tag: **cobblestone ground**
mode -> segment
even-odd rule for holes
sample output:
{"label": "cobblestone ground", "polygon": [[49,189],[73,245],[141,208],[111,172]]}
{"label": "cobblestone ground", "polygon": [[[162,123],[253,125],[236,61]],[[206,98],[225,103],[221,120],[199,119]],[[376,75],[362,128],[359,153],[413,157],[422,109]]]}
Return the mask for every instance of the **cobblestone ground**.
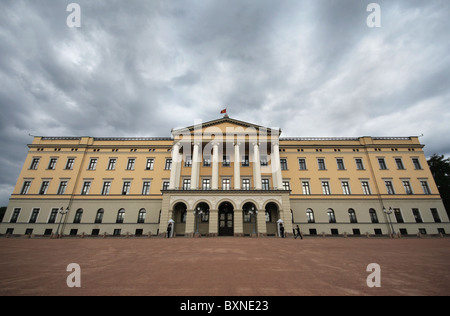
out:
{"label": "cobblestone ground", "polygon": [[[164,239],[160,238],[100,239],[33,239],[1,238],[0,243],[0,295],[120,295],[217,296],[244,296],[353,295],[450,295],[450,238],[414,239],[312,238],[303,240],[268,238],[206,238],[190,239],[186,238]],[[65,270],[70,262],[79,264],[81,271],[81,288],[69,288],[65,280],[72,273]],[[366,281],[371,272],[365,271],[370,263],[378,263],[381,269],[381,288],[368,288]]]}

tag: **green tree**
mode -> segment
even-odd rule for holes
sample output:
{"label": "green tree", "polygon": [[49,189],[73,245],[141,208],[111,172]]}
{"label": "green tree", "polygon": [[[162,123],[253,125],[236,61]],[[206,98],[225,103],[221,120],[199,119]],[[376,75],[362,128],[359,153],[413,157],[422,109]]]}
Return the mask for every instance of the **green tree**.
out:
{"label": "green tree", "polygon": [[436,154],[433,154],[428,161],[429,166],[441,196],[445,207],[447,212],[450,217],[450,158],[445,159],[443,154],[440,156]]}

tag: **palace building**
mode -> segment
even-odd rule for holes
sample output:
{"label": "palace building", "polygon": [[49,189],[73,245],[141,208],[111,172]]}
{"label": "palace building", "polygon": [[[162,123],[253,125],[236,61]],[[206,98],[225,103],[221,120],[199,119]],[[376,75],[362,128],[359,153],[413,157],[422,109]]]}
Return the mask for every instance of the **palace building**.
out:
{"label": "palace building", "polygon": [[35,137],[32,143],[0,227],[0,234],[128,236],[165,236],[170,222],[172,236],[280,236],[280,226],[289,235],[298,224],[303,235],[387,235],[392,233],[405,235],[422,234],[436,235],[450,232],[449,219],[430,171],[418,137],[373,137],[327,138],[281,137],[281,130],[261,126],[233,119],[226,115],[220,119],[172,130],[170,137],[121,138],[111,137]]}

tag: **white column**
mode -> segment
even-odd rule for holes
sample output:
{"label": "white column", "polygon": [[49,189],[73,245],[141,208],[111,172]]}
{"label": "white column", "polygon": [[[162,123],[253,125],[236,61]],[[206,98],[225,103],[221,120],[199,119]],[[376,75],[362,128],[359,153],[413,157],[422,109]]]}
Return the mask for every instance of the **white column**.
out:
{"label": "white column", "polygon": [[253,152],[254,157],[253,162],[253,168],[254,186],[256,190],[261,190],[262,188],[261,171],[260,158],[259,145],[257,142],[253,143],[254,153]]}
{"label": "white column", "polygon": [[191,189],[195,190],[199,188],[199,149],[200,143],[196,142],[193,147],[193,151],[191,177]]}
{"label": "white column", "polygon": [[234,189],[236,190],[240,190],[241,186],[240,173],[240,147],[239,149],[240,143],[236,143],[234,146],[234,153],[235,157],[234,162]]}
{"label": "white column", "polygon": [[219,147],[218,149],[219,144],[216,142],[214,143],[213,144],[213,150],[212,169],[212,182],[211,186],[212,190],[216,190],[218,189],[219,171]]}
{"label": "white column", "polygon": [[180,147],[179,143],[175,143],[172,149],[172,166],[170,176],[170,180],[169,189],[175,189],[179,186],[180,176],[180,170],[179,170],[181,166],[181,156],[179,152],[180,148]]}
{"label": "white column", "polygon": [[283,188],[282,182],[282,178],[281,165],[279,151],[279,143],[275,142],[276,143],[272,143],[272,174],[274,188],[281,189]]}

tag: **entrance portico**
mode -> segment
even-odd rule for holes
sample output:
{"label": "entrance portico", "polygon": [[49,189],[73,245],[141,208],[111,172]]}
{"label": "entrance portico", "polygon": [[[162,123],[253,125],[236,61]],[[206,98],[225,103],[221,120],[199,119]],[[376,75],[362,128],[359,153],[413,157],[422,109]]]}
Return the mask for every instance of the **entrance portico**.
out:
{"label": "entrance portico", "polygon": [[[182,236],[193,237],[198,223],[200,228],[199,233],[204,236],[251,236],[254,228],[257,236],[276,236],[275,224],[278,219],[283,220],[287,234],[292,231],[292,221],[289,198],[289,191],[279,190],[234,190],[230,191],[216,190],[203,191],[197,190],[165,190],[163,194],[163,208],[160,223],[160,232],[164,232],[170,219],[178,220],[184,218],[179,215],[180,205],[187,206],[184,221],[178,224],[184,228]],[[207,217],[203,216],[201,220],[197,219],[194,211],[196,207],[207,200],[209,212]],[[255,206],[253,215],[248,214],[248,205]],[[182,231],[175,227],[176,232]]]}

